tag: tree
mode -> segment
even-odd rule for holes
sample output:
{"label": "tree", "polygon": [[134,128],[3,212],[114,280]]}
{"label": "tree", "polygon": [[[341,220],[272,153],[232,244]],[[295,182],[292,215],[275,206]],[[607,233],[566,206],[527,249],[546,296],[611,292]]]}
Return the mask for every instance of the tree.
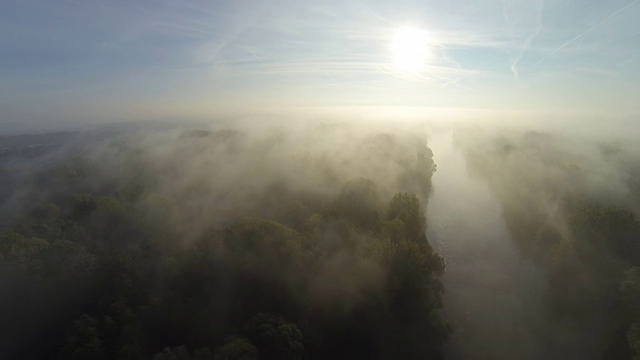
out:
{"label": "tree", "polygon": [[217,350],[214,359],[217,360],[257,360],[259,357],[257,348],[247,339],[234,336],[227,339],[224,345]]}
{"label": "tree", "polygon": [[303,359],[305,351],[302,334],[296,325],[286,321],[279,315],[271,313],[259,313],[252,318],[244,327],[243,332],[257,347],[259,351],[261,359],[270,360],[282,359],[293,360]]}
{"label": "tree", "polygon": [[[426,228],[426,220],[425,215],[415,194],[403,193],[398,193],[393,197],[388,206],[386,214],[386,221],[393,228],[392,235],[395,239],[401,238],[405,238],[411,241],[419,243],[426,243],[426,238],[425,234]],[[399,223],[401,225],[402,231],[398,229]]]}
{"label": "tree", "polygon": [[360,178],[346,183],[338,196],[333,203],[331,208],[331,212],[334,217],[340,219],[345,219],[360,229],[367,231],[375,231],[381,219],[381,212],[383,204],[380,197],[378,189],[374,182],[368,179]]}
{"label": "tree", "polygon": [[632,360],[640,360],[640,324],[634,322],[630,328],[626,335],[629,346],[632,351],[633,356]]}
{"label": "tree", "polygon": [[108,359],[106,350],[100,337],[100,321],[94,317],[84,314],[74,322],[66,339],[66,343],[63,349],[66,358],[71,359]]}

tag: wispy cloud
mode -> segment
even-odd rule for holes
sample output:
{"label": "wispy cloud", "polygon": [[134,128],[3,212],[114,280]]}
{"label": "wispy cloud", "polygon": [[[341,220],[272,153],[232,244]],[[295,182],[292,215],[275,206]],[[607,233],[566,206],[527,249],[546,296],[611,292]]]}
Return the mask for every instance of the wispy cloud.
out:
{"label": "wispy cloud", "polygon": [[509,25],[512,34],[516,41],[521,41],[522,36],[524,39],[517,47],[516,53],[510,58],[510,69],[516,79],[520,78],[519,64],[526,52],[529,50],[534,39],[539,35],[543,28],[544,0],[532,0],[528,1],[508,0],[503,0],[503,16],[505,20]]}
{"label": "wispy cloud", "polygon": [[[53,96],[69,104],[82,103],[92,95],[96,102],[111,94],[120,94],[133,103],[138,99],[182,98],[186,104],[194,97],[217,98],[235,93],[241,98],[281,98],[284,103],[302,91],[312,101],[317,97],[350,98],[359,103],[373,103],[394,96],[399,104],[405,99],[431,99],[440,95],[442,103],[454,104],[468,94],[471,102],[494,98],[496,104],[510,106],[507,100],[521,96],[527,100],[544,98],[544,91],[531,96],[542,82],[563,88],[563,94],[578,94],[580,90],[566,84],[567,74],[584,84],[609,77],[609,87],[640,88],[637,57],[640,49],[633,37],[638,34],[633,22],[640,0],[616,0],[616,5],[602,2],[527,0],[476,0],[470,2],[431,0],[405,0],[395,3],[384,0],[328,0],[313,5],[293,0],[183,1],[159,0],[152,5],[148,3],[66,1],[54,4],[44,0],[34,1],[8,0],[0,3],[0,95],[27,103]],[[423,73],[408,75],[394,69],[389,44],[397,27],[409,24],[423,28],[430,34],[430,58]],[[548,62],[552,56],[562,57],[562,61]],[[348,95],[340,96],[340,88],[348,89]],[[524,76],[535,69],[538,76]]]}
{"label": "wispy cloud", "polygon": [[605,17],[586,30],[582,32],[568,41],[564,43],[547,54],[535,63],[533,64],[531,68],[535,68],[546,60],[550,57],[571,44],[602,25],[611,19],[638,3],[640,0],[634,0],[629,3],[616,11]]}

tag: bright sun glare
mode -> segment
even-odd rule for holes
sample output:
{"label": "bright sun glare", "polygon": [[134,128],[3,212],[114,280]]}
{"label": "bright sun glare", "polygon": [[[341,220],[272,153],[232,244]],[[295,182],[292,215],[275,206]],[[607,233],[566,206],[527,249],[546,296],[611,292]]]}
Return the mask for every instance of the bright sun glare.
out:
{"label": "bright sun glare", "polygon": [[393,58],[394,67],[399,71],[409,73],[416,73],[422,71],[426,67],[429,54],[429,38],[426,31],[415,27],[406,26],[398,28],[389,47]]}

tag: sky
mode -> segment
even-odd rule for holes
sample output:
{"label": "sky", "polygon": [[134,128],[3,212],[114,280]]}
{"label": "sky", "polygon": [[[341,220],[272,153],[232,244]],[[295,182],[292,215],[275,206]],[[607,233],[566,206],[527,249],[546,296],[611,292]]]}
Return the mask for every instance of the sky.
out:
{"label": "sky", "polygon": [[[629,117],[640,113],[640,0],[426,0],[326,1],[262,0],[137,0],[2,0],[0,4],[0,123],[55,123],[67,121],[93,121],[155,119],[203,119],[232,114],[248,114],[289,109],[376,107],[497,111],[506,112],[555,112],[581,115],[610,114]],[[429,58],[420,73],[405,73],[394,67],[390,45],[398,29],[407,26],[423,29],[428,36]]]}

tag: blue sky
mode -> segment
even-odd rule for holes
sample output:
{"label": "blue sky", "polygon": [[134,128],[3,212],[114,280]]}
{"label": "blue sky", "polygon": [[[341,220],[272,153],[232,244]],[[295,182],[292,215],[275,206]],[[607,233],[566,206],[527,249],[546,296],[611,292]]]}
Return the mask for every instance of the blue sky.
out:
{"label": "blue sky", "polygon": [[[228,113],[258,113],[272,109],[309,107],[405,106],[437,108],[557,112],[581,114],[636,114],[640,112],[640,0],[505,0],[341,1],[245,0],[232,1],[188,0],[101,1],[93,0],[5,0],[0,3],[0,105],[3,109],[0,121],[90,121],[165,118],[206,118]],[[423,28],[429,33],[430,58],[427,67],[420,74],[404,74],[393,68],[389,45],[397,28],[407,25]]]}

